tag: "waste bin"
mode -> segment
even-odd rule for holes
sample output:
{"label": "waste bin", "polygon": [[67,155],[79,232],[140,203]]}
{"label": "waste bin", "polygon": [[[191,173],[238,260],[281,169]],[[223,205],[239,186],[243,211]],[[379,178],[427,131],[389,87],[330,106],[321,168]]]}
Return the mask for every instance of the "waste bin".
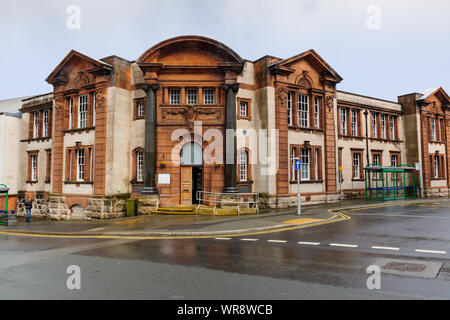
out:
{"label": "waste bin", "polygon": [[137,200],[135,199],[128,199],[126,203],[126,215],[129,216],[136,216],[137,214]]}
{"label": "waste bin", "polygon": [[9,226],[15,226],[17,225],[16,212],[17,211],[9,211],[9,212],[6,216],[6,225]]}

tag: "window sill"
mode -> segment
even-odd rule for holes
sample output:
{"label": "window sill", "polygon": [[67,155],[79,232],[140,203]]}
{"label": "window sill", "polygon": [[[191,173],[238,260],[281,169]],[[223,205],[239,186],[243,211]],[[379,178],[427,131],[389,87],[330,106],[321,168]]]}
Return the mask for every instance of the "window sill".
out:
{"label": "window sill", "polygon": [[29,180],[25,182],[28,184],[36,184],[39,182],[37,181],[38,180],[34,181]]}
{"label": "window sill", "polygon": [[237,120],[246,120],[251,121],[252,120],[251,117],[247,117],[239,116],[238,115]]}
{"label": "window sill", "polygon": [[92,130],[95,130],[95,126],[90,126],[92,127],[79,128],[75,128],[69,129],[62,131],[65,133],[69,133],[73,134],[77,132],[81,132],[80,133],[84,131],[88,132]]}
{"label": "window sill", "polygon": [[355,179],[357,178],[352,178],[352,181],[359,182],[363,182],[366,180],[361,178]]}
{"label": "window sill", "polygon": [[[299,184],[310,184],[319,183],[323,183],[324,180],[304,180],[299,182],[301,183]],[[297,184],[297,181],[290,180],[290,184]]]}
{"label": "window sill", "polygon": [[429,140],[429,143],[438,144],[446,144],[446,142],[444,141],[437,141]]}
{"label": "window sill", "polygon": [[20,142],[26,142],[31,143],[29,142],[33,142],[37,141],[35,142],[47,141],[51,140],[52,137],[50,136],[46,136],[48,137],[43,137],[27,139],[20,140]]}
{"label": "window sill", "polygon": [[437,178],[430,178],[431,181],[438,181],[447,180],[446,177],[441,177]]}
{"label": "window sill", "polygon": [[67,184],[74,184],[78,185],[83,184],[88,184],[88,185],[90,184],[91,185],[95,183],[92,181],[65,181],[62,183]]}
{"label": "window sill", "polygon": [[240,181],[236,183],[239,185],[250,185],[254,183],[254,181],[250,180],[246,180],[248,181]]}
{"label": "window sill", "polygon": [[138,116],[134,117],[133,121],[140,120],[145,120],[145,116]]}
{"label": "window sill", "polygon": [[366,138],[362,136],[356,136],[346,135],[340,134],[339,133],[338,138],[347,139],[352,139],[363,140]]}
{"label": "window sill", "polygon": [[134,180],[130,181],[130,184],[136,186],[144,186],[144,182],[143,181],[139,181]]}
{"label": "window sill", "polygon": [[319,132],[323,132],[324,130],[320,128],[301,127],[295,126],[288,126],[288,130],[289,129],[297,131],[302,131]]}

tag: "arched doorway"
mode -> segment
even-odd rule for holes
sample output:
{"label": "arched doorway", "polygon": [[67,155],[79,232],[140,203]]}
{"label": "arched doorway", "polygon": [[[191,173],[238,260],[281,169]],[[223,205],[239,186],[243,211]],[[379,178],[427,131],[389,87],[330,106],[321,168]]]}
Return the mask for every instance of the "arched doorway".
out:
{"label": "arched doorway", "polygon": [[196,204],[198,203],[196,195],[197,191],[201,191],[203,187],[203,149],[198,143],[188,143],[183,146],[180,154],[181,164],[180,184],[181,190],[181,205]]}

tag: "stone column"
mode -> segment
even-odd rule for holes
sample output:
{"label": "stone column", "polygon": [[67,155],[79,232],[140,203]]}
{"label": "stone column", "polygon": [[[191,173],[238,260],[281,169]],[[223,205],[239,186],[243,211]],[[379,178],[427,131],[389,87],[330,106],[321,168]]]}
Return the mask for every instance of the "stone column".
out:
{"label": "stone column", "polygon": [[[235,83],[233,84],[224,84],[223,88],[226,92],[226,101],[225,106],[226,110],[225,114],[225,137],[224,141],[225,153],[225,187],[223,191],[225,193],[238,193],[237,184],[237,160],[236,153],[237,155],[236,136],[236,123],[237,119],[236,114],[236,95],[239,89],[239,83]],[[233,130],[229,131],[226,130]]]}
{"label": "stone column", "polygon": [[159,88],[159,84],[147,84],[142,87],[146,94],[145,119],[145,143],[144,166],[144,186],[141,191],[141,194],[145,196],[150,195],[156,195],[158,194],[156,186],[156,164],[157,150],[156,152],[157,144],[157,132],[156,128],[157,124],[157,114],[156,93]]}

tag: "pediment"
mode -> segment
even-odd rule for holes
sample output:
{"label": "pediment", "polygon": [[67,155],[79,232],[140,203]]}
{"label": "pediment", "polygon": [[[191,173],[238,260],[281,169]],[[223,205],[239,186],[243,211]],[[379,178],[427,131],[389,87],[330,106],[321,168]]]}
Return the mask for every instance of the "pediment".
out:
{"label": "pediment", "polygon": [[[270,66],[271,70],[276,73],[287,74],[295,74],[296,79],[296,83],[300,83],[307,84],[307,82],[312,80],[310,76],[310,79],[305,73],[304,67],[305,63],[311,67],[322,78],[337,83],[342,81],[343,79],[325,60],[312,49],[311,49],[302,53],[287,59],[279,61],[275,63]],[[310,75],[312,73],[310,69],[309,71]]]}
{"label": "pediment", "polygon": [[89,84],[94,81],[94,77],[93,73],[99,70],[107,71],[112,70],[112,66],[104,62],[93,59],[74,50],[72,50],[60,63],[47,78],[46,81],[51,84],[61,84],[68,85],[72,88],[78,88]]}
{"label": "pediment", "polygon": [[449,107],[450,103],[450,98],[442,87],[439,87],[434,90],[430,90],[425,93],[419,100],[428,107],[426,107],[428,112],[436,114],[440,114],[444,113],[447,108]]}

